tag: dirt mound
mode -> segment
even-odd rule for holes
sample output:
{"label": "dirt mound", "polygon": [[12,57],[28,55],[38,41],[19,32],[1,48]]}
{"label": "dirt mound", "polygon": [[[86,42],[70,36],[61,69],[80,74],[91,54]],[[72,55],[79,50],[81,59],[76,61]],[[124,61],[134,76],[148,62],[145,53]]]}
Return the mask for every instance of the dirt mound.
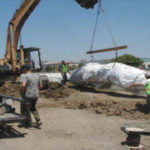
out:
{"label": "dirt mound", "polygon": [[85,93],[82,93],[77,95],[71,96],[63,102],[63,104],[66,108],[77,109],[88,109],[93,111],[97,113],[98,114],[105,114],[109,116],[113,115],[118,116],[120,116],[127,119],[150,119],[150,114],[148,111],[146,104],[146,100],[140,97],[136,97],[136,95],[134,99],[131,95],[131,98],[127,97],[128,98],[124,97],[121,98],[109,96],[105,94],[92,94],[87,93],[85,96]]}
{"label": "dirt mound", "polygon": [[61,84],[57,83],[51,83],[47,86],[49,87],[46,89],[41,90],[40,93],[41,97],[50,98],[57,98],[55,99],[59,98],[62,98],[70,96],[71,94],[75,92],[75,90],[68,87],[69,86],[63,87]]}
{"label": "dirt mound", "polygon": [[1,94],[14,97],[20,97],[19,91],[20,89],[20,83],[19,82],[15,82],[15,83],[7,81],[7,82],[4,83],[0,85],[0,94]]}
{"label": "dirt mound", "polygon": [[[61,84],[57,83],[51,83],[47,86],[49,87],[40,91],[40,95],[41,97],[50,98],[63,98],[68,96],[73,93],[74,93],[75,90],[71,89],[67,87],[63,87]],[[6,82],[0,85],[0,94],[7,95],[7,96],[20,97],[20,92],[19,94],[20,87],[20,83],[18,82],[13,82],[15,83],[10,82]]]}
{"label": "dirt mound", "polygon": [[[47,89],[44,89],[40,91],[40,96],[44,98],[46,98],[45,104],[46,104],[45,106],[54,107],[64,107],[70,109],[86,109],[91,110],[99,114],[113,115],[120,116],[127,119],[150,119],[150,113],[148,113],[146,105],[145,106],[146,101],[144,96],[138,96],[136,95],[117,92],[107,91],[103,90],[97,91],[95,89],[91,88],[80,87],[76,87],[73,85],[68,84],[65,88],[61,84],[55,83],[50,83]],[[18,82],[14,83],[8,82],[3,83],[5,84],[0,85],[0,94],[2,94],[15,97],[20,97],[19,91],[20,87],[20,83]],[[48,106],[46,101],[49,100],[49,103]],[[42,105],[44,105],[43,102]]]}
{"label": "dirt mound", "polygon": [[145,96],[141,96],[130,94],[121,93],[117,92],[99,91],[96,93],[92,90],[92,92],[88,91],[87,92],[84,88],[84,92],[79,91],[73,92],[75,93],[70,94],[70,96],[55,100],[53,99],[49,99],[49,101],[48,105],[45,106],[48,107],[63,107],[69,109],[85,109],[93,111],[98,114],[105,114],[109,116],[115,115],[116,116],[120,116],[127,119],[150,119],[150,113],[148,113],[148,110],[146,104]]}

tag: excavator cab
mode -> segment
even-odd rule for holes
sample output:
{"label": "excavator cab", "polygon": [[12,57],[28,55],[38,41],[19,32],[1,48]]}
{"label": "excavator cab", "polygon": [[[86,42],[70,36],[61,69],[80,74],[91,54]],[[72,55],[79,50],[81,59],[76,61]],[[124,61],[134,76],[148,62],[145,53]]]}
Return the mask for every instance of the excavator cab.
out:
{"label": "excavator cab", "polygon": [[[23,46],[19,49],[17,49],[16,56],[16,60],[17,64],[23,65],[26,64],[30,64],[32,67],[33,72],[35,70],[37,71],[36,65],[35,67],[35,59],[34,61],[31,55],[31,53],[37,52],[38,56],[39,67],[40,67],[38,70],[41,70],[42,69],[41,60],[40,48],[35,47],[23,48]],[[23,51],[23,55],[22,53]]]}

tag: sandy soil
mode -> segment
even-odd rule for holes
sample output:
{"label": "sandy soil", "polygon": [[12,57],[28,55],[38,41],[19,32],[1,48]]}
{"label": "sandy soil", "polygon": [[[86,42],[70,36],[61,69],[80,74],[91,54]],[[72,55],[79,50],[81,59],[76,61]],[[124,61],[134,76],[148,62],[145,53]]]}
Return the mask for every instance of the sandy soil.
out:
{"label": "sandy soil", "polygon": [[[41,97],[38,102],[38,107],[43,123],[42,129],[40,130],[36,129],[30,130],[22,128],[18,128],[17,124],[13,125],[13,128],[21,133],[25,133],[23,138],[19,133],[15,131],[15,134],[10,132],[5,131],[9,136],[1,135],[0,144],[0,149],[11,150],[29,150],[33,149],[38,150],[78,150],[126,150],[122,145],[121,147],[121,142],[125,140],[126,136],[120,129],[123,124],[128,122],[144,120],[149,120],[150,114],[146,112],[145,100],[145,96],[140,96],[125,92],[113,92],[109,90],[96,90],[92,88],[86,88],[69,85],[65,88],[57,84],[52,84],[46,89],[41,91]],[[19,84],[13,84],[8,83],[0,87],[0,93],[19,97]],[[148,137],[142,139],[142,143],[149,144],[150,138]],[[19,108],[17,103],[17,108]]]}
{"label": "sandy soil", "polygon": [[[15,129],[25,135],[22,138],[20,135],[8,132],[11,135],[7,137],[3,135],[0,140],[0,149],[3,150],[33,150],[31,149],[38,150],[125,150],[125,147],[120,144],[126,139],[126,135],[119,129],[123,124],[131,121],[123,119],[119,117],[112,116],[108,117],[104,115],[98,115],[90,111],[84,110],[75,110],[59,108],[41,108],[40,113],[43,123],[42,129],[38,130],[38,129],[31,130],[22,128],[18,128],[16,124],[12,126]],[[150,137],[143,137],[146,139],[142,139],[142,143],[149,145]]]}
{"label": "sandy soil", "polygon": [[124,150],[124,147],[121,146],[120,143],[125,140],[125,134],[120,131],[120,126],[127,121],[118,117],[107,117],[104,115],[97,115],[88,111],[80,110],[69,110],[61,108],[40,108],[40,114],[44,123],[41,130],[36,129],[34,130],[28,130],[23,128],[19,128],[14,124],[14,128],[22,133],[26,133],[24,138],[2,138],[0,141],[0,149],[11,150],[32,150],[30,149],[39,150],[95,150],[102,150],[106,149],[117,150]]}

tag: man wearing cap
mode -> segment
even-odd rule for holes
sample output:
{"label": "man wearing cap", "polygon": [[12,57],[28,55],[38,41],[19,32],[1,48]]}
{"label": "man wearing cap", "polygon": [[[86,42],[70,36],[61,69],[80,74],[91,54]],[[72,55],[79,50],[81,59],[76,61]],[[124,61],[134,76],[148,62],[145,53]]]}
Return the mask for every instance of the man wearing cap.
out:
{"label": "man wearing cap", "polygon": [[24,115],[26,115],[26,120],[25,125],[26,127],[33,128],[33,125],[31,115],[30,113],[31,111],[36,121],[36,126],[39,127],[42,125],[42,121],[41,123],[40,119],[37,108],[36,109],[36,105],[39,95],[39,87],[42,87],[42,82],[41,84],[40,79],[38,75],[37,74],[33,74],[31,70],[31,66],[28,64],[26,64],[21,67],[23,74],[22,73],[20,77],[21,79],[21,83],[20,94],[24,100],[24,106],[23,104],[21,110]]}
{"label": "man wearing cap", "polygon": [[145,92],[145,93],[147,96],[147,103],[148,111],[150,111],[150,73],[148,72],[145,73],[146,80],[141,83],[134,84],[129,87],[142,86],[144,86]]}

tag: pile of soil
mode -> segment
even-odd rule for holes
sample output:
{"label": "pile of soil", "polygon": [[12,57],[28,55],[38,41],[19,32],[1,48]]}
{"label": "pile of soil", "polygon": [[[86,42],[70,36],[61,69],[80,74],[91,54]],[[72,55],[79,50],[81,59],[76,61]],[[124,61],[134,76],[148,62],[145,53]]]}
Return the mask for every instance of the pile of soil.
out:
{"label": "pile of soil", "polygon": [[74,93],[75,93],[76,90],[72,89],[67,86],[65,86],[65,87],[58,83],[50,83],[47,88],[40,91],[40,96],[46,98],[55,98],[55,99],[68,97],[69,96]]}
{"label": "pile of soil", "polygon": [[[69,84],[65,87],[58,83],[50,83],[47,89],[44,89],[40,91],[40,98],[42,102],[42,106],[55,107],[62,107],[70,109],[84,109],[91,110],[97,113],[98,114],[102,114],[120,116],[127,119],[150,119],[150,113],[148,113],[146,103],[145,96],[140,96],[127,93],[115,92],[110,91],[106,90],[100,90],[98,91],[93,88],[77,87],[73,85]],[[3,83],[5,84],[0,85],[0,94],[7,95],[7,96],[20,97],[19,91],[20,87],[20,83],[18,82],[14,83],[8,82]],[[42,98],[46,98],[46,101],[43,101]]]}
{"label": "pile of soil", "polygon": [[114,92],[107,90],[103,90],[97,91],[92,88],[87,88],[71,86],[69,90],[72,89],[73,91],[70,95],[70,96],[62,98],[56,100],[52,98],[49,99],[49,103],[45,105],[42,104],[42,106],[55,107],[63,107],[69,109],[84,109],[88,110],[93,111],[98,114],[105,114],[109,116],[116,115],[114,116],[119,116],[128,119],[150,119],[150,114],[148,111],[146,104],[146,98],[145,96],[135,95],[130,93],[124,92],[118,92],[114,91]]}
{"label": "pile of soil", "polygon": [[8,96],[16,97],[20,97],[20,91],[19,93],[20,89],[20,83],[18,82],[10,82],[9,81],[2,83],[0,86],[0,94],[2,94]]}
{"label": "pile of soil", "polygon": [[[40,90],[40,96],[46,98],[62,98],[67,97],[76,91],[68,87],[63,87],[61,84],[57,83],[50,83],[47,88]],[[0,85],[0,94],[1,94],[14,97],[20,97],[20,92],[19,94],[20,87],[20,83],[18,82],[13,82],[15,83],[11,82],[8,81]]]}
{"label": "pile of soil", "polygon": [[[59,102],[58,106],[59,105],[60,107],[60,102],[65,108],[74,109],[86,109],[91,110],[97,113],[98,114],[105,114],[109,116],[115,115],[116,116],[120,116],[126,119],[150,119],[150,111],[149,113],[146,105],[146,101],[144,96],[139,96],[124,94],[122,94],[122,97],[116,97],[114,91],[114,96],[110,95],[112,96],[107,95],[104,93],[84,93],[86,92],[83,93],[73,94],[63,101]],[[113,93],[111,92],[110,92],[111,94]]]}

